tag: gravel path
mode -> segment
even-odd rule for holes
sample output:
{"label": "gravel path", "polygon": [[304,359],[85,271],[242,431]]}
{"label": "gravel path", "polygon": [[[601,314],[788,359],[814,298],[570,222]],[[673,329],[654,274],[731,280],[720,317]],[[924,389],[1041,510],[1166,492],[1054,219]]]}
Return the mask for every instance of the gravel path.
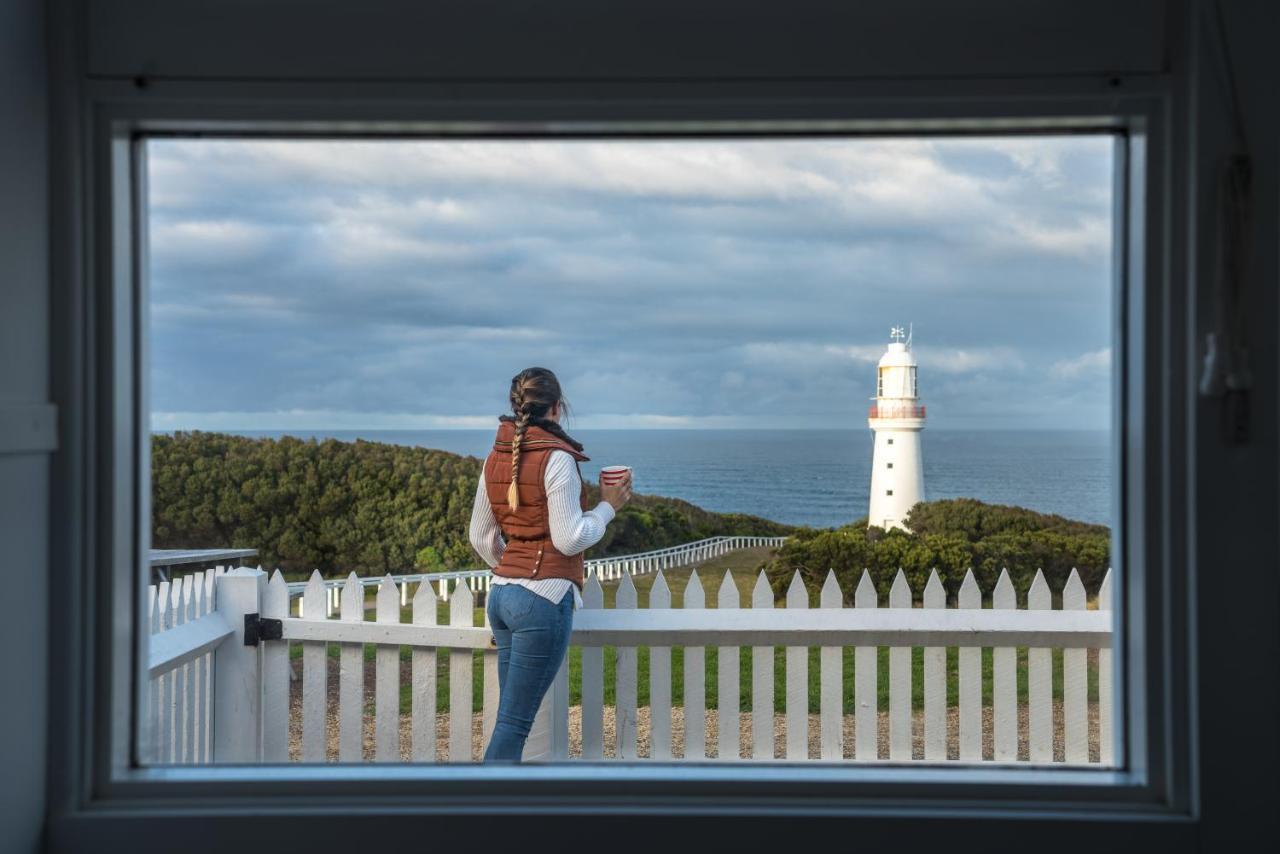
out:
{"label": "gravel path", "polygon": [[[336,762],[338,740],[337,697],[338,661],[330,660],[328,687],[327,759]],[[372,713],[374,676],[371,661],[365,669],[364,759],[370,761],[374,759],[374,723]],[[292,682],[290,726],[290,760],[299,760],[301,737],[301,693],[299,680]],[[573,705],[569,710],[570,757],[581,757],[581,708]],[[649,756],[650,717],[648,707],[638,709],[637,752],[641,758]],[[674,757],[683,757],[684,737],[683,708],[672,708],[672,736]],[[437,715],[436,740],[437,761],[447,761],[449,713]],[[752,714],[740,714],[739,757],[752,757]],[[1089,762],[1098,762],[1098,710],[1096,702],[1089,705]],[[713,758],[717,755],[718,717],[716,709],[705,712],[707,753]],[[604,708],[604,751],[606,757],[614,757],[615,724],[613,707]],[[958,709],[948,709],[948,759],[958,759]],[[820,727],[818,714],[810,714],[808,730],[809,757],[816,760],[820,754]],[[776,714],[773,721],[775,758],[785,758],[785,715]],[[1063,761],[1061,702],[1054,702],[1054,759]],[[993,756],[991,708],[983,708],[983,758],[989,760]],[[923,759],[923,713],[913,714],[913,759]],[[403,714],[400,718],[400,760],[409,761],[411,753],[409,716]],[[1028,759],[1026,706],[1019,706],[1018,759]],[[888,759],[888,712],[878,714],[879,758]],[[481,715],[476,713],[472,720],[473,760],[481,757],[483,740]],[[852,758],[855,715],[844,715],[844,757]],[[408,679],[409,662],[402,662],[402,679]]]}

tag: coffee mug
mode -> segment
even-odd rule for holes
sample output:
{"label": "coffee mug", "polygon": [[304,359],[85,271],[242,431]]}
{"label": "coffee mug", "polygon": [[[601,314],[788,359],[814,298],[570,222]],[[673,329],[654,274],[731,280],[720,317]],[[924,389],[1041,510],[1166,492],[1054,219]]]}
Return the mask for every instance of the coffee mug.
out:
{"label": "coffee mug", "polygon": [[622,482],[626,479],[627,473],[632,471],[631,466],[615,465],[610,466],[606,466],[601,469],[601,478],[603,483],[610,486],[618,484]]}

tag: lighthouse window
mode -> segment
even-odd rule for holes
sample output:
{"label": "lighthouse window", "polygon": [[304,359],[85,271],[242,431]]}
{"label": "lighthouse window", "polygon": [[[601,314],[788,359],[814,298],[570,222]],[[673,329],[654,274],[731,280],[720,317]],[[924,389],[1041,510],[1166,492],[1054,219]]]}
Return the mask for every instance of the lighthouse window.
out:
{"label": "lighthouse window", "polygon": [[885,491],[887,496],[892,496],[893,494],[893,489],[889,489]]}
{"label": "lighthouse window", "polygon": [[892,462],[887,463],[887,469],[891,469],[894,467]]}
{"label": "lighthouse window", "polygon": [[892,445],[894,440],[892,439],[894,438],[887,438],[887,444]]}

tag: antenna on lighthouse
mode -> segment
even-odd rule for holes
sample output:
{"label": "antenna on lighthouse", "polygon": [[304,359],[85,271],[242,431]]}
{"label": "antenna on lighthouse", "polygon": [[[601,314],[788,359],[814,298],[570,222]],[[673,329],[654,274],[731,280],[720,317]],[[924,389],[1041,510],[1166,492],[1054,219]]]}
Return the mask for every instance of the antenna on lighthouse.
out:
{"label": "antenna on lighthouse", "polygon": [[913,323],[909,322],[908,331],[905,347],[910,350],[912,342],[913,330]]}
{"label": "antenna on lighthouse", "polygon": [[895,326],[891,328],[891,337],[896,341],[901,341],[905,333],[901,326]]}

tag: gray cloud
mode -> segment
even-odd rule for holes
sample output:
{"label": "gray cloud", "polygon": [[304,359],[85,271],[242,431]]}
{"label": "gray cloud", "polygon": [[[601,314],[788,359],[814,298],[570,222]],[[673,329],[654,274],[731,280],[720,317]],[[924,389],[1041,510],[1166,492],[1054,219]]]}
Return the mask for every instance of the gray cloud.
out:
{"label": "gray cloud", "polygon": [[504,407],[507,382],[523,366],[544,365],[558,372],[581,426],[830,426],[861,421],[889,326],[913,321],[921,367],[920,387],[935,426],[1104,427],[1108,417],[1109,280],[1111,143],[1104,138],[524,142],[159,140],[150,142],[152,399],[155,427],[257,428],[367,426],[487,426]]}

